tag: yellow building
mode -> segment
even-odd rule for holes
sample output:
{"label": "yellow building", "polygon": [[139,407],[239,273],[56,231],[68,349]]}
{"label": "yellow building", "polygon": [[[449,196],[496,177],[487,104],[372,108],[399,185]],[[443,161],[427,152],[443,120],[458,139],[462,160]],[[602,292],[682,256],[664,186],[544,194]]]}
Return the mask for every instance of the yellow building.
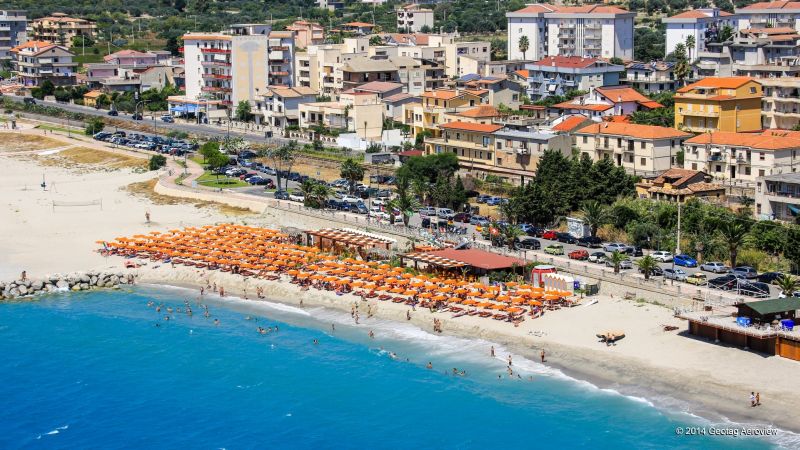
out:
{"label": "yellow building", "polygon": [[720,131],[739,132],[748,132],[761,130],[761,101],[763,93],[761,84],[753,78],[747,77],[708,77],[679,89],[674,97],[675,103],[675,128],[696,132]]}
{"label": "yellow building", "polygon": [[88,107],[96,107],[98,98],[104,93],[98,90],[94,90],[88,92],[83,95],[84,105]]}
{"label": "yellow building", "polygon": [[481,105],[482,101],[480,95],[476,92],[441,89],[432,91],[426,91],[420,97],[421,103],[411,103],[404,105],[404,123],[412,128],[412,137],[427,130],[435,137],[442,136],[438,126],[446,122],[445,115],[463,111]]}

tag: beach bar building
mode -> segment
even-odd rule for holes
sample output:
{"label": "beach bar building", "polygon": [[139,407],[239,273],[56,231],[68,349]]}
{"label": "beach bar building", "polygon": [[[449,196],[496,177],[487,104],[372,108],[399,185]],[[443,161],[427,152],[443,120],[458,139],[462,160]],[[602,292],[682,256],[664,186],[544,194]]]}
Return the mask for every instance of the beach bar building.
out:
{"label": "beach bar building", "polygon": [[338,254],[346,250],[357,252],[360,256],[365,257],[370,253],[377,249],[387,254],[391,251],[392,246],[396,244],[396,240],[375,234],[349,229],[338,229],[326,228],[317,230],[308,230],[304,232],[306,242],[305,245],[312,246]]}
{"label": "beach bar building", "polygon": [[736,305],[737,312],[725,315],[719,314],[714,315],[707,311],[682,313],[677,316],[689,321],[689,334],[713,340],[717,343],[721,343],[800,361],[800,331],[795,326],[796,311],[800,308],[800,298],[783,298],[743,303]]}
{"label": "beach bar building", "polygon": [[477,249],[466,248],[462,249],[454,248],[447,248],[436,250],[407,253],[400,256],[401,262],[412,261],[415,269],[419,269],[419,264],[423,264],[427,267],[446,270],[466,268],[471,275],[482,276],[494,271],[513,270],[521,271],[525,264],[523,260]]}

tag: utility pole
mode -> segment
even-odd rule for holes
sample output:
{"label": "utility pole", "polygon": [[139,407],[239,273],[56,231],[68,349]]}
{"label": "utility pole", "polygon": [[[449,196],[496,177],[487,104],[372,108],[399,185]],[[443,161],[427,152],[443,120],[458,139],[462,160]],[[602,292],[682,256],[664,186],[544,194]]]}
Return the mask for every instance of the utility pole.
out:
{"label": "utility pole", "polygon": [[679,195],[678,197],[678,215],[677,232],[677,236],[676,249],[675,254],[676,256],[681,253],[680,247],[681,243],[680,244],[681,234],[681,203]]}

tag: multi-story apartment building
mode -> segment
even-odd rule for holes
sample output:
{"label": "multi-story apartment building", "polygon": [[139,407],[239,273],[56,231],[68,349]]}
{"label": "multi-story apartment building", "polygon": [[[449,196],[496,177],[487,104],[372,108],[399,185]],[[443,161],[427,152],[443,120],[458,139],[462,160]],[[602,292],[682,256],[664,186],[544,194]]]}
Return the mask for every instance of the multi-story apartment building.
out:
{"label": "multi-story apartment building", "polygon": [[107,64],[111,64],[120,66],[145,67],[158,64],[159,59],[157,54],[146,52],[141,52],[134,50],[122,50],[103,57],[103,61]]}
{"label": "multi-story apartment building", "polygon": [[15,10],[0,10],[0,61],[9,61],[11,58],[10,50],[15,47],[27,41],[27,35],[26,30],[27,24],[27,20],[25,11]]}
{"label": "multi-story apartment building", "polygon": [[603,117],[616,116],[626,116],[638,111],[649,110],[663,107],[664,106],[646,97],[629,86],[618,85],[593,88],[586,94],[576,97],[569,101],[553,105],[553,108],[560,109],[566,114],[582,114],[596,121],[600,121]]}
{"label": "multi-story apartment building", "polygon": [[777,175],[772,175],[758,178],[755,196],[755,212],[758,218],[764,220],[777,220],[785,222],[796,223],[800,214],[800,173],[786,173]]}
{"label": "multi-story apartment building", "polygon": [[420,97],[421,102],[404,105],[403,122],[410,127],[413,136],[425,131],[429,132],[431,136],[438,137],[442,133],[438,126],[445,122],[445,114],[459,112],[481,105],[481,97],[477,94],[461,90],[441,89],[433,91],[426,91]]}
{"label": "multi-story apartment building", "polygon": [[709,182],[711,177],[704,172],[673,167],[660,173],[654,177],[643,178],[636,186],[636,190],[638,198],[646,198],[659,201],[669,201],[682,203],[693,198],[700,198],[713,201],[721,201],[725,199],[726,190],[723,185]]}
{"label": "multi-story apartment building", "polygon": [[763,94],[761,84],[755,79],[748,77],[708,77],[679,89],[674,97],[675,105],[675,128],[696,132],[720,131],[743,132],[757,131],[761,129],[761,101]]}
{"label": "multi-story apartment building", "polygon": [[487,41],[470,41],[468,42],[455,42],[443,45],[445,52],[445,58],[444,63],[446,68],[445,72],[448,77],[459,77],[469,73],[466,69],[461,60],[472,60],[480,62],[489,62],[491,59],[491,44]]}
{"label": "multi-story apartment building", "polygon": [[298,48],[306,49],[311,45],[319,45],[324,44],[325,36],[324,27],[317,23],[313,22],[299,20],[288,26],[287,25],[286,30],[295,32],[295,43]]}
{"label": "multi-story apartment building", "polygon": [[379,101],[378,94],[363,92],[356,93],[342,93],[339,101],[331,102],[321,102],[301,103],[298,108],[300,117],[299,124],[302,129],[312,129],[316,127],[322,127],[355,132],[359,138],[369,140],[381,140],[385,105]]}
{"label": "multi-story apartment building", "polygon": [[589,90],[596,87],[619,84],[621,75],[625,70],[624,66],[613,65],[603,60],[596,58],[586,58],[575,56],[550,56],[526,65],[528,77],[528,95],[531,100],[539,100],[552,95],[562,95],[571,90]]}
{"label": "multi-story apartment building", "polygon": [[687,56],[691,59],[695,57],[701,52],[705,51],[708,42],[719,42],[720,32],[724,27],[728,26],[735,30],[737,24],[735,15],[715,8],[703,8],[686,11],[661,20],[666,24],[666,56],[674,51],[677,44],[681,43],[687,46],[687,37],[694,36],[694,46],[687,49]]}
{"label": "multi-story apartment building", "polygon": [[689,138],[691,134],[667,127],[634,124],[619,122],[603,122],[586,126],[575,131],[576,145],[580,152],[587,155],[594,161],[607,158],[613,161],[615,165],[625,168],[627,172],[637,175],[650,174],[666,170],[676,163],[683,141]]}
{"label": "multi-story apartment building", "polygon": [[396,13],[397,17],[397,30],[405,30],[410,33],[422,32],[423,27],[427,27],[428,31],[432,31],[434,26],[434,10],[425,8],[417,4],[410,4],[397,9]]}
{"label": "multi-story apartment building", "polygon": [[439,125],[442,131],[440,137],[425,138],[425,150],[426,154],[454,153],[459,159],[461,171],[482,178],[488,175],[494,175],[515,185],[523,185],[525,178],[534,176],[539,159],[546,150],[553,149],[569,155],[571,142],[569,136],[545,131],[532,132],[509,130],[504,130],[502,125],[459,121],[455,121]]}
{"label": "multi-story apartment building", "polygon": [[369,40],[365,38],[346,38],[342,44],[310,45],[304,53],[295,54],[295,85],[309,87],[317,90],[320,94],[336,98],[343,89],[342,65],[351,59],[365,57],[369,48]]}
{"label": "multi-story apartment building", "polygon": [[268,67],[269,71],[268,84],[271,86],[285,86],[290,87],[294,85],[295,38],[293,31],[271,31],[269,34],[269,40]]}
{"label": "multi-story apartment building", "polygon": [[674,62],[655,61],[647,63],[635,61],[627,64],[625,74],[621,82],[645,93],[656,93],[666,91],[674,91],[676,86],[676,80],[674,74]]}
{"label": "multi-story apartment building", "polygon": [[475,91],[486,91],[486,94],[482,96],[488,104],[497,106],[502,105],[515,110],[522,104],[522,96],[524,92],[521,85],[504,77],[474,77],[476,78],[462,83],[465,88]]}
{"label": "multi-story apartment building", "polygon": [[[513,59],[540,59],[546,56],[577,56],[611,58],[615,57],[627,60],[633,59],[633,30],[635,13],[614,6],[596,5],[588,5],[571,7],[542,4],[531,4],[520,10],[507,13],[508,23],[508,58]],[[524,53],[520,48],[520,41],[523,36],[527,37],[528,47]]]}
{"label": "multi-story apartment building", "polygon": [[258,123],[262,122],[258,115],[263,116],[263,122],[275,128],[283,129],[289,126],[299,126],[299,110],[300,104],[314,102],[316,97],[316,91],[307,87],[268,87],[261,100],[256,103],[256,116]]}
{"label": "multi-story apartment building", "polygon": [[12,59],[12,69],[22,84],[27,87],[41,86],[44,81],[49,80],[56,86],[67,86],[75,84],[78,63],[73,61],[74,54],[65,47],[48,42],[34,41],[29,41],[11,49]]}
{"label": "multi-story apartment building", "polygon": [[714,132],[700,134],[684,142],[684,168],[704,171],[717,180],[753,187],[758,179],[772,175],[795,173],[800,165],[800,133],[780,130],[767,130],[762,133],[748,133]]}
{"label": "multi-story apartment building", "polygon": [[73,38],[78,36],[93,37],[97,27],[94,22],[86,19],[68,17],[64,14],[60,13],[55,13],[50,16],[33,20],[30,24],[28,33],[30,39],[35,40],[52,42],[67,48],[71,47],[73,43]]}
{"label": "multi-story apartment building", "polygon": [[362,84],[375,81],[386,82],[395,82],[403,85],[403,92],[415,95],[422,93],[425,89],[425,78],[428,67],[417,59],[402,57],[395,57],[383,59],[356,57],[342,64],[341,69],[343,90],[347,90],[355,88]]}
{"label": "multi-story apartment building", "polygon": [[758,79],[762,86],[764,96],[762,100],[761,116],[762,120],[762,127],[766,129],[774,128],[788,130],[796,128],[800,123],[800,78],[796,77],[787,77],[783,78],[764,78]]}
{"label": "multi-story apartment building", "polygon": [[722,76],[784,77],[788,76],[795,77],[800,76],[800,34],[793,28],[781,27],[783,28],[751,28],[738,31],[730,40],[720,43],[707,43],[707,50],[699,53],[697,60],[693,66],[697,77]]}
{"label": "multi-story apartment building", "polygon": [[735,9],[739,29],[772,27],[770,28],[787,27],[797,29],[800,21],[800,2],[783,0],[779,1],[774,1],[754,3],[744,7]]}

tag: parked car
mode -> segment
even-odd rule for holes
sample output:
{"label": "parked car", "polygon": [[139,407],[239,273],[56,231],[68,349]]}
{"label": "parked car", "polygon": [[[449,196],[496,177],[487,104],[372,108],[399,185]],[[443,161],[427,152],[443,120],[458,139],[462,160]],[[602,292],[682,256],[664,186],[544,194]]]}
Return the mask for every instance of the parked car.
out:
{"label": "parked car", "polygon": [[585,247],[594,248],[600,248],[602,245],[602,240],[595,236],[585,236],[577,239],[577,245]]}
{"label": "parked car", "polygon": [[628,247],[626,244],[622,243],[608,243],[603,247],[606,252],[610,252],[612,253],[616,251],[621,253],[625,253],[626,252]]}
{"label": "parked car", "polygon": [[590,255],[589,255],[588,251],[584,250],[574,250],[567,255],[571,259],[579,260],[583,261],[588,259]]}
{"label": "parked car", "polygon": [[169,123],[174,123],[175,121],[172,115],[162,115],[160,119],[164,122]]}
{"label": "parked car", "polygon": [[548,230],[543,232],[541,237],[544,239],[551,240],[556,240],[557,238],[557,232],[552,230]]}
{"label": "parked car", "polygon": [[369,210],[363,202],[360,202],[356,203],[351,203],[350,206],[350,211],[359,214],[368,214]]}
{"label": "parked car", "polygon": [[654,259],[660,262],[670,262],[674,259],[671,253],[667,251],[656,251],[650,254],[650,256]]}
{"label": "parked car", "polygon": [[753,267],[747,266],[739,266],[733,269],[732,268],[732,273],[743,275],[747,279],[753,279],[758,277],[758,273]]}
{"label": "parked car", "polygon": [[436,216],[443,219],[452,219],[455,215],[454,211],[452,209],[446,208],[439,208],[436,212]]}
{"label": "parked car", "polygon": [[593,253],[589,255],[588,260],[590,262],[602,264],[606,262],[607,256],[605,252],[598,251]]}
{"label": "parked car", "polygon": [[547,246],[544,250],[545,253],[552,255],[564,255],[564,252],[563,245],[559,244],[552,244]]}
{"label": "parked car", "polygon": [[636,257],[640,257],[643,256],[643,251],[641,247],[637,246],[628,246],[627,250],[626,248],[626,253],[630,256]]}
{"label": "parked car", "polygon": [[422,216],[436,216],[437,210],[436,212],[436,208],[432,207],[428,206],[430,207],[423,207],[418,210],[419,214]]}
{"label": "parked car", "polygon": [[770,296],[770,289],[768,284],[762,282],[754,281],[744,281],[739,283],[738,290],[738,294],[759,298],[765,298]]}
{"label": "parked car", "polygon": [[341,199],[342,201],[350,204],[354,204],[356,203],[361,202],[361,199],[355,196],[349,195],[343,195]]}
{"label": "parked car", "polygon": [[[622,269],[632,269],[633,265],[632,266],[632,261],[629,259],[625,259],[621,261],[620,260],[619,268]],[[605,265],[608,267],[613,267],[614,265],[613,261],[609,258],[608,257],[605,261]]]}
{"label": "parked car", "polygon": [[[662,276],[665,274],[664,273],[661,267],[658,266],[654,266],[650,271],[650,276]],[[642,269],[640,268],[637,270],[641,273],[644,273]]]}
{"label": "parked car", "polygon": [[485,203],[492,197],[490,196],[485,194],[481,194],[476,197],[476,202],[479,203]]}
{"label": "parked car", "polygon": [[697,267],[697,261],[693,258],[686,254],[680,254],[673,257],[673,261],[675,265],[686,267]]}
{"label": "parked car", "polygon": [[525,236],[517,238],[518,242],[518,247],[525,249],[533,250],[537,250],[541,249],[541,244],[539,240],[532,237],[526,237]]}
{"label": "parked car", "polygon": [[577,243],[577,238],[576,238],[572,235],[569,233],[560,232],[555,234],[558,241],[564,243],[573,244]]}
{"label": "parked car", "polygon": [[501,197],[495,196],[491,196],[486,202],[487,205],[492,206],[496,206],[501,204],[503,199]]}
{"label": "parked car", "polygon": [[784,276],[784,274],[780,272],[764,272],[755,278],[760,282],[770,284],[774,284],[776,281]]}
{"label": "parked car", "polygon": [[290,201],[299,202],[303,203],[305,199],[303,194],[301,193],[290,193],[289,195],[289,199]]}
{"label": "parked car", "polygon": [[691,274],[687,277],[685,281],[690,284],[701,286],[707,284],[708,280],[707,276],[701,272],[698,272]]}
{"label": "parked car", "polygon": [[287,191],[283,190],[278,190],[274,192],[274,198],[276,199],[287,200],[289,199],[289,195]]}
{"label": "parked car", "polygon": [[107,113],[108,116],[113,116],[115,117],[119,115],[118,111],[111,109],[113,110],[109,110]]}
{"label": "parked car", "polygon": [[730,290],[736,288],[741,281],[745,281],[733,274],[728,274],[719,277],[713,278],[708,280],[708,286],[712,288],[724,290]]}
{"label": "parked car", "polygon": [[700,270],[705,271],[716,273],[726,273],[730,270],[726,265],[721,262],[707,262],[700,265]]}
{"label": "parked car", "polygon": [[681,269],[677,268],[674,269],[670,268],[663,268],[663,276],[665,279],[669,279],[677,281],[685,281],[687,277],[686,272]]}
{"label": "parked car", "polygon": [[470,224],[478,226],[488,226],[490,223],[488,219],[486,217],[478,215],[474,215],[470,218],[469,222]]}
{"label": "parked car", "polygon": [[453,219],[455,222],[464,223],[470,223],[471,217],[472,217],[470,213],[462,212],[461,212],[454,215]]}

